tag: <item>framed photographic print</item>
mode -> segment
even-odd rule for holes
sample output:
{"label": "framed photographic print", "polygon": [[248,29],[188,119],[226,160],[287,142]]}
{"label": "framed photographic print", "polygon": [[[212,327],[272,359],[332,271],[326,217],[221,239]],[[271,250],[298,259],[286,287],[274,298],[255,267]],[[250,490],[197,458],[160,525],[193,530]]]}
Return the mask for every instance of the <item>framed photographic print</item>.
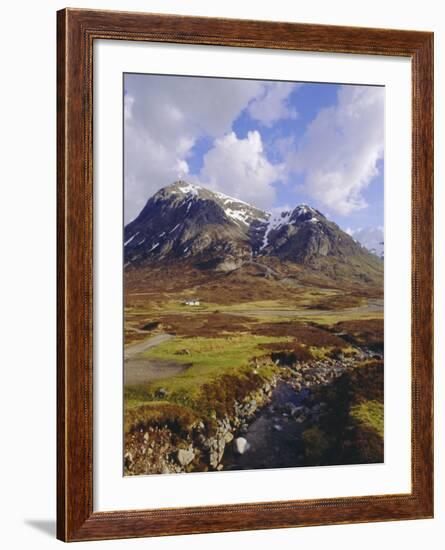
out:
{"label": "framed photographic print", "polygon": [[71,541],[423,518],[433,516],[432,366],[433,118],[433,33],[69,9],[58,11],[58,539]]}

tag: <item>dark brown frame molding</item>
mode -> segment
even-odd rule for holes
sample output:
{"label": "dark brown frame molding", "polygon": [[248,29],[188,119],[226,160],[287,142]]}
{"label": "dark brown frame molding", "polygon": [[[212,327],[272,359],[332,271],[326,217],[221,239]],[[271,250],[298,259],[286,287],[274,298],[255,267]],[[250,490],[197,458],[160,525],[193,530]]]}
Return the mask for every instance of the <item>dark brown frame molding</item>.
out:
{"label": "dark brown frame molding", "polygon": [[[433,517],[433,127],[433,33],[425,32],[174,16],[150,14],[66,9],[57,13],[57,94],[58,252],[58,390],[57,422],[58,442],[57,537],[66,541],[120,538],[317,525],[426,518]],[[335,52],[409,57],[412,63],[412,473],[412,492],[405,494],[289,501],[167,509],[107,512],[93,512],[93,353],[93,233],[92,96],[93,42],[98,39],[167,42],[322,52]]]}

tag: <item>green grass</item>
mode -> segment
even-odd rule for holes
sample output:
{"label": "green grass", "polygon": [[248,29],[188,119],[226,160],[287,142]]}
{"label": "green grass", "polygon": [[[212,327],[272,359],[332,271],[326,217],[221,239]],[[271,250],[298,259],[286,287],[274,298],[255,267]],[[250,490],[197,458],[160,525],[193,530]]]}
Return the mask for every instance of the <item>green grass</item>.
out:
{"label": "green grass", "polygon": [[352,407],[350,413],[352,417],[365,427],[373,429],[383,438],[384,434],[384,408],[383,403],[372,400],[366,400]]}
{"label": "green grass", "polygon": [[[289,341],[289,338],[260,336],[246,334],[238,335],[219,338],[178,338],[160,345],[144,353],[143,357],[161,359],[181,363],[191,364],[190,368],[181,373],[170,378],[157,380],[149,385],[154,389],[161,387],[172,393],[180,392],[189,394],[189,396],[196,396],[203,384],[211,382],[223,374],[235,374],[248,368],[249,360],[266,354],[260,346],[268,343]],[[191,354],[183,355],[179,354],[184,350],[188,350]],[[263,371],[267,367],[262,367]]]}
{"label": "green grass", "polygon": [[[242,400],[244,396],[259,389],[264,382],[271,379],[278,369],[272,362],[265,362],[260,367],[249,364],[252,359],[267,354],[260,346],[264,344],[287,341],[289,338],[281,338],[244,334],[235,336],[216,338],[178,338],[160,345],[145,353],[144,357],[173,361],[190,365],[185,371],[172,377],[158,380],[145,384],[125,388],[125,419],[126,431],[142,426],[153,424],[164,424],[175,427],[175,431],[188,428],[197,417],[212,423],[212,418],[221,417],[230,412],[236,400]],[[185,349],[190,350],[190,355],[177,355]],[[162,397],[157,397],[159,388],[163,389]]]}
{"label": "green grass", "polygon": [[302,322],[308,322],[323,325],[334,325],[340,322],[347,321],[381,319],[383,318],[383,306],[381,311],[343,311],[345,312],[337,311],[331,312],[325,311],[311,315],[305,315],[304,311],[298,319]]}
{"label": "green grass", "polygon": [[[219,304],[207,302],[196,308],[181,305],[181,298],[174,300],[168,299],[154,308],[133,308],[126,311],[127,321],[137,327],[154,319],[162,322],[165,331],[175,333],[177,337],[145,352],[143,357],[188,365],[184,371],[171,377],[125,388],[125,415],[126,431],[141,425],[167,425],[187,431],[196,418],[211,424],[213,416],[221,417],[230,412],[235,401],[242,401],[244,397],[253,393],[276,374],[279,368],[270,360],[271,346],[280,344],[294,346],[296,342],[307,345],[313,357],[323,358],[331,353],[332,347],[314,338],[315,329],[309,326],[304,330],[304,322],[332,326],[339,321],[352,321],[365,318],[378,318],[380,312],[313,311],[312,315],[306,310],[300,308],[324,298],[338,296],[338,291],[326,289],[310,289],[286,302],[281,300],[258,300],[234,304]],[[383,406],[376,402],[365,402],[353,406],[351,413],[360,425],[370,427],[378,433],[383,433]],[[280,326],[296,324],[295,331],[282,331],[273,326],[274,321]],[[267,357],[258,369],[251,361],[256,357]],[[323,332],[319,337],[335,338],[333,334],[320,327]],[[349,344],[337,345],[345,351],[353,351]],[[293,312],[291,316],[278,315],[280,311]],[[171,308],[176,317],[169,318],[167,313]],[[266,310],[264,314],[256,315],[257,310]],[[241,316],[226,314],[243,312]],[[181,330],[182,323],[187,330]]]}
{"label": "green grass", "polygon": [[[310,346],[309,349],[313,357],[317,359],[322,360],[332,357],[332,353],[335,348],[331,347],[324,347]],[[345,345],[339,348],[339,352],[347,356],[354,355],[357,353],[357,350],[351,346],[345,343]]]}

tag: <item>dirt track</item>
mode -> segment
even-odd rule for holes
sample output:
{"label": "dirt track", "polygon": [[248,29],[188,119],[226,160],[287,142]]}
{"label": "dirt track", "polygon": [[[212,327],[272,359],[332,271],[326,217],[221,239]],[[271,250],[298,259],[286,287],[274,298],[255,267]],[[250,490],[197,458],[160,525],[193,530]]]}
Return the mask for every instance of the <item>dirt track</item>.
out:
{"label": "dirt track", "polygon": [[141,356],[144,352],[162,343],[174,338],[172,334],[162,333],[147,339],[142,342],[135,343],[125,348],[124,357],[124,372],[125,386],[145,383],[154,380],[173,376],[187,369],[189,365],[176,362],[157,359],[149,359]]}
{"label": "dirt track", "polygon": [[144,341],[129,345],[130,346],[125,347],[124,354],[125,360],[134,358],[147,350],[156,346],[173,338],[174,338],[174,335],[166,333],[162,333],[155,336],[148,338]]}

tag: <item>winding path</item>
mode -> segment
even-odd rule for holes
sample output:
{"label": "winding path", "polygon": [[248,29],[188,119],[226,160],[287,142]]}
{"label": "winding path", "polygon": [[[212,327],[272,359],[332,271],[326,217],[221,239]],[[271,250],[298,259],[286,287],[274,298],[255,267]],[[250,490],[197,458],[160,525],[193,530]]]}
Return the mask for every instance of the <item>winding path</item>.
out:
{"label": "winding path", "polygon": [[189,368],[189,364],[159,359],[150,359],[142,356],[143,353],[148,350],[174,338],[174,334],[162,333],[145,340],[131,345],[125,348],[124,355],[124,374],[125,386],[143,384],[153,380],[171,377]]}
{"label": "winding path", "polygon": [[125,360],[134,358],[135,356],[139,355],[148,350],[165,342],[174,338],[174,335],[166,333],[162,333],[151,337],[141,342],[138,342],[125,347],[124,354],[124,358]]}

